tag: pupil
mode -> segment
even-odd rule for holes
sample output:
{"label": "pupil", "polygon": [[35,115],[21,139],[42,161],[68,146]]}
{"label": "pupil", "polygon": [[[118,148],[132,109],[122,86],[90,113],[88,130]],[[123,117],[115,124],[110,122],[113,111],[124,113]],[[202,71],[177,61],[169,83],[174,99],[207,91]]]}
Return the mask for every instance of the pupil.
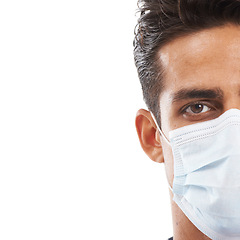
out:
{"label": "pupil", "polygon": [[196,104],[192,106],[192,111],[195,113],[200,113],[203,109],[203,105],[201,104]]}

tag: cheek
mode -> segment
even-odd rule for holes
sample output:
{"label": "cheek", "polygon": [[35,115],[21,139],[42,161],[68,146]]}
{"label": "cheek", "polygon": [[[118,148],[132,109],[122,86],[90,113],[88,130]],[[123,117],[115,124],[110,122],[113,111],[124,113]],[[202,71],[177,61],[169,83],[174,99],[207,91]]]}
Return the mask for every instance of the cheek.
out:
{"label": "cheek", "polygon": [[174,163],[172,150],[171,148],[167,143],[163,142],[162,141],[163,152],[164,160],[165,170],[168,182],[172,188],[172,186],[174,175]]}
{"label": "cheek", "polygon": [[177,128],[179,119],[177,118],[176,117],[176,109],[173,109],[172,101],[170,97],[168,97],[172,95],[172,91],[165,90],[162,94],[161,96],[160,103],[161,122],[161,127],[164,133],[169,140],[168,132],[172,130],[176,128]]}

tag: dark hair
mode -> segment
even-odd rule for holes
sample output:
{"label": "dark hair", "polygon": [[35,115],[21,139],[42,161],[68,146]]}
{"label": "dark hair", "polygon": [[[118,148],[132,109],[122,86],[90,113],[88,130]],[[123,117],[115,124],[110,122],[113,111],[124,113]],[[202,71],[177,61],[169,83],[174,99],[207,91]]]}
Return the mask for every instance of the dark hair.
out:
{"label": "dark hair", "polygon": [[140,15],[135,31],[134,48],[134,57],[139,77],[142,87],[144,99],[148,108],[155,116],[160,126],[160,110],[159,97],[164,85],[163,77],[164,75],[164,71],[161,67],[161,65],[157,59],[157,54],[160,48],[165,44],[178,37],[205,29],[214,27],[221,26],[227,23],[240,24],[240,0],[139,0],[138,4]]}

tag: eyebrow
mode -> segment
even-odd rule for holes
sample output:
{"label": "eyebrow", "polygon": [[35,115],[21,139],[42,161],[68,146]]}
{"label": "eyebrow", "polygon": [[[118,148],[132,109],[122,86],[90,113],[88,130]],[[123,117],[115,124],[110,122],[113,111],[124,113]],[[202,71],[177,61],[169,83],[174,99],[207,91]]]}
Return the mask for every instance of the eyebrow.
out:
{"label": "eyebrow", "polygon": [[181,89],[172,95],[172,102],[180,101],[181,100],[192,99],[201,98],[214,99],[218,98],[216,99],[222,100],[224,95],[223,92],[220,88],[208,89],[200,89],[194,88],[190,89],[186,88],[187,89]]}

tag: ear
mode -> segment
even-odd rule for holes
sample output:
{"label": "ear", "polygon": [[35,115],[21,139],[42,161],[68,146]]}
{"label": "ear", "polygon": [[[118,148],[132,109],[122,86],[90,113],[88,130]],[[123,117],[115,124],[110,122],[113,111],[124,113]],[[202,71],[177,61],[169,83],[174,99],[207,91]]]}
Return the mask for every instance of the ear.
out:
{"label": "ear", "polygon": [[142,109],[140,109],[137,113],[135,122],[137,131],[141,146],[144,151],[153,161],[161,163],[164,162],[162,147],[162,144],[160,139],[160,135],[156,125],[149,111]]}

